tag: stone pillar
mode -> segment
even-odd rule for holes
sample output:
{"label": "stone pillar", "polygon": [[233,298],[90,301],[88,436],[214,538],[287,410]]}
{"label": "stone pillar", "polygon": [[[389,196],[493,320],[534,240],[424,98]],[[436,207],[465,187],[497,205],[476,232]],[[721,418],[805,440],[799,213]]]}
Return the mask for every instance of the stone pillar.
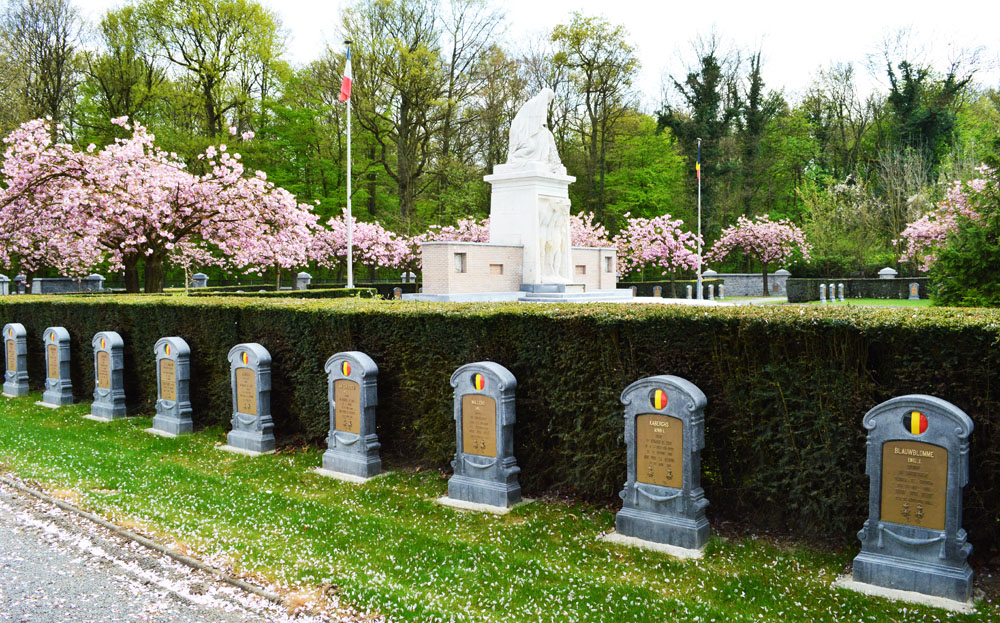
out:
{"label": "stone pillar", "polygon": [[10,279],[5,275],[0,274],[0,295],[6,295],[10,294]]}
{"label": "stone pillar", "polygon": [[103,284],[106,280],[104,276],[97,274],[91,274],[83,280],[89,282],[88,285],[87,291],[104,291],[104,287]]}
{"label": "stone pillar", "polygon": [[409,271],[405,271],[401,276],[402,282],[405,283],[416,283],[416,277],[415,273]]}
{"label": "stone pillar", "polygon": [[13,294],[25,294],[27,290],[27,277],[24,273],[20,273],[14,277],[15,284]]}
{"label": "stone pillar", "polygon": [[305,272],[301,272],[296,275],[295,290],[307,290],[309,285],[311,282],[312,276]]}
{"label": "stone pillar", "polygon": [[5,356],[5,369],[4,380],[2,388],[4,396],[17,397],[27,395],[28,391],[27,349],[26,330],[21,323],[9,323],[4,326],[2,338]]}
{"label": "stone pillar", "polygon": [[898,272],[890,267],[882,268],[878,273],[880,279],[894,279],[898,274]]}
{"label": "stone pillar", "polygon": [[209,278],[206,274],[198,272],[192,276],[192,287],[197,288],[207,288]]}

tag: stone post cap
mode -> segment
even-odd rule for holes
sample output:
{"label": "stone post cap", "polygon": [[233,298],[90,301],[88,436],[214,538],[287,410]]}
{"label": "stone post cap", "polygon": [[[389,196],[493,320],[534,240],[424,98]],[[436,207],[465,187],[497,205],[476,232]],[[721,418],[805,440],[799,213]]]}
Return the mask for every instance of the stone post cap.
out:
{"label": "stone post cap", "polygon": [[204,280],[208,280],[208,275],[200,272],[193,275],[192,274],[192,279]]}
{"label": "stone post cap", "polygon": [[96,280],[103,281],[107,279],[103,276],[95,273],[95,274],[88,275],[85,279],[86,280]]}
{"label": "stone post cap", "polygon": [[0,275],[0,282],[9,282],[10,280],[10,278],[5,275],[1,274]]}
{"label": "stone post cap", "polygon": [[880,278],[887,279],[894,278],[899,272],[889,267],[887,267],[880,270],[878,274]]}
{"label": "stone post cap", "polygon": [[21,274],[16,275],[14,279],[17,281],[27,281],[27,276],[23,273],[19,273]]}
{"label": "stone post cap", "polygon": [[780,269],[772,273],[776,276],[790,276],[791,274],[788,270],[784,269]]}
{"label": "stone post cap", "polygon": [[303,272],[301,272],[297,274],[296,278],[299,279],[312,279],[312,277],[309,273]]}
{"label": "stone post cap", "polygon": [[707,270],[702,272],[703,279],[705,277],[714,277],[718,275],[717,271],[711,270],[713,269],[709,269]]}

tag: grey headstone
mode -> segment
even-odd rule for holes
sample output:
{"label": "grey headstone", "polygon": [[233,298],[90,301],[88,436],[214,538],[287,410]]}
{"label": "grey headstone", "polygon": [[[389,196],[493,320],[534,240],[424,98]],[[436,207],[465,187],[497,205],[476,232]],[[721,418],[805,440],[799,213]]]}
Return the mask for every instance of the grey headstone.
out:
{"label": "grey headstone", "polygon": [[[962,525],[962,493],[969,476],[969,438],[974,424],[964,411],[944,400],[926,395],[907,395],[889,400],[870,410],[863,418],[863,425],[868,430],[866,472],[870,479],[869,516],[858,536],[862,543],[861,553],[853,560],[854,581],[894,589],[912,591],[965,602],[971,599],[973,572],[967,561],[972,549]],[[889,483],[893,489],[882,492],[883,483]]]}
{"label": "grey headstone", "polygon": [[154,346],[158,390],[155,415],[152,424],[153,429],[174,435],[178,435],[191,433],[193,429],[192,408],[190,400],[190,348],[186,341],[179,337],[163,337]]}
{"label": "grey headstone", "polygon": [[403,299],[402,298],[402,296],[403,292],[401,287],[394,287],[393,290],[393,298],[397,300]]}
{"label": "grey headstone", "polygon": [[242,450],[257,453],[272,452],[275,447],[270,401],[271,387],[271,357],[264,347],[256,343],[244,343],[233,347],[228,354],[228,359],[231,365],[232,417],[232,428],[227,437],[228,446]]}
{"label": "grey headstone", "polygon": [[376,476],[381,472],[380,445],[376,433],[375,408],[377,404],[377,388],[378,366],[368,355],[357,351],[339,352],[328,359],[324,367],[328,377],[328,395],[330,426],[327,442],[328,448],[323,455],[322,463],[323,469],[365,478]]}
{"label": "grey headstone", "polygon": [[830,282],[828,291],[829,297],[830,302],[837,302],[836,291],[836,285]]}
{"label": "grey headstone", "polygon": [[912,282],[909,284],[908,291],[909,293],[908,300],[920,300],[919,291],[920,284],[917,282]]}
{"label": "grey headstone", "polygon": [[826,285],[824,284],[820,284],[819,286],[819,290],[820,294],[819,294],[821,303],[825,303],[827,302],[826,297]]}
{"label": "grey headstone", "polygon": [[616,516],[616,531],[621,535],[698,551],[707,544],[710,527],[705,514],[708,503],[700,483],[700,453],[704,446],[704,412],[707,402],[706,396],[698,387],[686,380],[675,376],[661,375],[641,379],[631,384],[622,393],[621,400],[625,407],[625,438],[627,450],[627,480],[620,494],[624,505]]}
{"label": "grey headstone", "polygon": [[312,277],[309,273],[301,272],[296,275],[295,290],[307,290],[311,282]]}
{"label": "grey headstone", "polygon": [[192,276],[192,287],[197,288],[203,288],[207,287],[209,278],[206,274],[202,273],[197,273]]}
{"label": "grey headstone", "polygon": [[708,296],[708,300],[713,301],[715,297],[715,293],[714,284],[710,284],[707,286]]}
{"label": "grey headstone", "polygon": [[26,330],[21,323],[8,323],[3,328],[3,336],[5,371],[3,386],[3,394],[8,396],[15,397],[27,395],[28,391],[27,352]]}
{"label": "grey headstone", "polygon": [[10,279],[5,275],[0,274],[0,295],[8,295],[10,292]]}
{"label": "grey headstone", "polygon": [[632,295],[635,296],[637,295],[637,286],[633,286],[635,285],[631,286]]}
{"label": "grey headstone", "polygon": [[91,407],[91,417],[104,420],[111,420],[126,417],[126,410],[124,384],[124,371],[123,340],[116,331],[98,332],[91,341],[94,351],[94,401]]}
{"label": "grey headstone", "polygon": [[725,288],[724,284],[719,284],[719,297],[717,297],[721,300],[725,300]]}
{"label": "grey headstone", "polygon": [[520,470],[513,453],[513,427],[516,419],[515,408],[516,379],[505,367],[492,362],[479,362],[463,365],[452,374],[451,384],[454,388],[454,414],[457,437],[455,459],[451,462],[455,473],[448,481],[448,497],[455,500],[506,508],[513,506],[521,500],[521,491],[517,476]]}
{"label": "grey headstone", "polygon": [[693,290],[692,285],[687,285],[686,288],[686,299],[692,299],[692,292]]}
{"label": "grey headstone", "polygon": [[54,406],[70,405],[74,402],[72,388],[70,362],[70,337],[68,331],[62,327],[48,327],[43,334],[46,376],[45,387],[42,397],[42,402]]}
{"label": "grey headstone", "polygon": [[662,287],[657,285],[658,286],[654,286],[653,291],[653,296],[658,298],[662,297]]}
{"label": "grey headstone", "polygon": [[841,302],[845,302],[845,286],[843,283],[839,283],[841,284],[838,284],[838,300]]}

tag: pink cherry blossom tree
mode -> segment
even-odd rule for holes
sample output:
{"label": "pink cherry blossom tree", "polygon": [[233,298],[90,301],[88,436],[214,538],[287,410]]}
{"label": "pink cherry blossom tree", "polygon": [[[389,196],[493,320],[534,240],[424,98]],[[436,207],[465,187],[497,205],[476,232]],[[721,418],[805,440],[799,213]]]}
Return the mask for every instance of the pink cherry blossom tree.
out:
{"label": "pink cherry blossom tree", "polygon": [[705,257],[707,261],[720,261],[736,249],[762,264],[763,280],[763,295],[768,297],[768,266],[775,263],[784,264],[797,255],[808,261],[812,248],[801,229],[786,219],[774,221],[767,214],[751,220],[743,216],[739,217],[736,224],[725,229]]}
{"label": "pink cherry blossom tree", "polygon": [[618,271],[620,276],[649,267],[661,269],[661,274],[670,276],[671,288],[671,295],[676,297],[675,277],[678,270],[695,270],[698,264],[697,236],[684,228],[684,223],[668,214],[652,218],[636,217],[630,219],[626,213],[627,225],[613,239],[618,252]]}
{"label": "pink cherry blossom tree", "polygon": [[980,215],[973,198],[985,188],[989,178],[995,178],[997,172],[985,166],[978,169],[981,177],[967,182],[955,181],[949,186],[944,198],[928,213],[907,225],[899,236],[904,245],[904,251],[899,262],[910,261],[916,262],[919,270],[928,271],[937,258],[937,253],[945,244],[949,235],[956,230],[961,217],[978,220]]}
{"label": "pink cherry blossom tree", "polygon": [[144,262],[147,292],[162,292],[165,263],[188,267],[192,262],[213,263],[231,269],[258,272],[269,266],[289,268],[305,264],[317,218],[306,204],[298,204],[293,195],[267,181],[263,171],[247,176],[238,154],[231,154],[225,145],[209,146],[201,156],[206,173],[192,174],[176,154],[164,152],[154,145],[155,137],[142,126],[130,126],[125,118],[112,120],[133,133],[99,150],[92,144],[85,151],[52,142],[48,121],[38,120],[24,124],[7,137],[3,168],[4,188],[0,189],[0,244],[8,249],[0,257],[7,264],[15,255],[30,271],[47,264],[73,276],[104,262],[114,271],[124,270],[128,291],[139,291],[138,266]]}
{"label": "pink cherry blossom tree", "polygon": [[[410,255],[409,240],[387,229],[377,222],[371,223],[358,221],[352,215],[352,256],[354,262],[369,266],[403,269]],[[321,230],[314,236],[310,250],[310,258],[318,264],[327,268],[338,268],[346,267],[347,245],[347,221],[345,209],[342,215],[328,219],[326,229]]]}

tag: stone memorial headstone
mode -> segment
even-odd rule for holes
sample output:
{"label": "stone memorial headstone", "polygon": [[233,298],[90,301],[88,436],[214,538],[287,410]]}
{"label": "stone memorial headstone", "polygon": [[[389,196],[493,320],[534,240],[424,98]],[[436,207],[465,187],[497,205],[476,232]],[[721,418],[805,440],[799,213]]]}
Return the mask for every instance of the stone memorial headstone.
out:
{"label": "stone memorial headstone", "polygon": [[718,298],[721,300],[725,300],[725,289],[724,284],[719,284],[719,294]]}
{"label": "stone memorial headstone", "polygon": [[27,395],[28,389],[27,354],[26,331],[23,325],[19,323],[9,323],[3,327],[3,340],[5,355],[5,374],[2,388],[4,396],[15,397]]}
{"label": "stone memorial headstone", "polygon": [[158,390],[155,415],[149,432],[172,436],[191,433],[193,429],[192,408],[190,400],[190,348],[186,341],[179,337],[163,337],[154,344]]}
{"label": "stone memorial headstone", "polygon": [[686,299],[692,299],[692,292],[693,290],[692,285],[687,285],[686,288]]}
{"label": "stone memorial headstone", "polygon": [[704,512],[709,503],[700,484],[701,469],[700,454],[704,446],[704,411],[708,400],[703,392],[691,382],[675,376],[661,375],[641,379],[631,384],[622,393],[621,400],[625,407],[625,438],[627,450],[627,480],[620,494],[624,505],[616,516],[616,531],[608,537],[610,541],[662,549],[678,557],[699,557],[708,540],[710,527]]}
{"label": "stone memorial headstone", "polygon": [[397,300],[401,300],[403,292],[401,287],[394,287],[393,290],[393,299]]}
{"label": "stone memorial headstone", "polygon": [[323,455],[321,474],[348,480],[361,481],[371,478],[381,473],[380,446],[376,433],[375,408],[377,404],[377,385],[378,367],[370,357],[358,351],[348,351],[335,354],[327,360],[325,367],[328,377],[328,395],[330,426],[327,442],[328,448]]}
{"label": "stone memorial headstone", "polygon": [[821,303],[827,303],[826,296],[826,285],[821,283],[819,286],[819,295],[820,299],[819,299]]}
{"label": "stone memorial headstone", "polygon": [[192,287],[197,288],[206,288],[208,284],[209,277],[203,273],[197,273],[192,276]]}
{"label": "stone memorial headstone", "polygon": [[834,283],[830,283],[828,292],[829,294],[829,298],[830,302],[837,302],[836,293],[836,286]]}
{"label": "stone memorial headstone", "polygon": [[654,286],[653,291],[653,296],[659,298],[663,297],[662,296],[662,287],[657,285],[658,286]]}
{"label": "stone memorial headstone", "polygon": [[632,295],[633,297],[637,295],[637,286],[633,285],[634,286],[631,286]]}
{"label": "stone memorial headstone", "polygon": [[312,277],[309,273],[301,272],[296,275],[295,290],[307,290],[311,282]]}
{"label": "stone memorial headstone", "polygon": [[919,291],[919,282],[911,282],[909,285],[909,293],[908,300],[920,300]]}
{"label": "stone memorial headstone", "polygon": [[868,430],[866,472],[870,479],[869,516],[858,535],[862,543],[861,552],[853,561],[853,582],[967,602],[971,599],[973,572],[967,561],[972,548],[962,527],[962,491],[969,478],[969,438],[974,424],[964,411],[944,400],[927,395],[908,395],[894,398],[875,407],[864,416],[863,425]]}
{"label": "stone memorial headstone", "polygon": [[91,341],[94,351],[94,397],[89,418],[104,421],[108,421],[126,417],[126,410],[124,384],[124,360],[123,351],[124,343],[120,335],[113,331],[98,332]]}
{"label": "stone memorial headstone", "polygon": [[256,343],[244,343],[233,347],[228,354],[228,359],[231,365],[231,383],[233,412],[232,421],[232,428],[227,437],[227,445],[221,449],[252,455],[274,452],[275,445],[270,401],[271,387],[271,357],[264,347]]}
{"label": "stone memorial headstone", "polygon": [[45,387],[40,404],[51,407],[56,407],[73,404],[73,398],[70,365],[70,337],[68,331],[62,327],[48,327],[43,334],[43,344],[45,355],[45,364],[46,374]]}
{"label": "stone memorial headstone", "polygon": [[714,295],[715,293],[714,284],[710,284],[707,286],[708,294],[708,300],[713,301],[714,301],[715,297]]}
{"label": "stone memorial headstone", "polygon": [[845,302],[845,286],[843,283],[839,283],[841,284],[838,284],[838,300],[841,302]]}
{"label": "stone memorial headstone", "polygon": [[506,368],[494,362],[480,362],[463,365],[452,374],[451,384],[454,388],[454,414],[457,438],[455,459],[451,462],[455,473],[448,481],[448,496],[437,501],[442,504],[472,509],[503,512],[521,501],[521,491],[517,476],[520,470],[513,453],[513,428],[515,421],[515,399],[516,379]]}

